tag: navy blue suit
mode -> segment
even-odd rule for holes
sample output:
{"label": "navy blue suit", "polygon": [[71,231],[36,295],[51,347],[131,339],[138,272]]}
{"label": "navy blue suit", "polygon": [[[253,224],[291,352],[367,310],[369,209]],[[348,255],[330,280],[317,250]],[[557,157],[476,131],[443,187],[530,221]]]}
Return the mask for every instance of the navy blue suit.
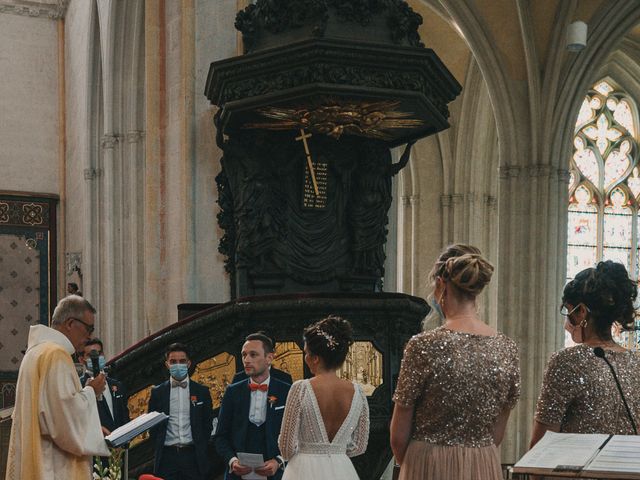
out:
{"label": "navy blue suit", "polygon": [[[249,378],[228,386],[224,394],[218,418],[218,423],[215,435],[215,446],[218,453],[224,460],[227,465],[225,473],[225,480],[239,480],[239,477],[229,472],[228,462],[240,452],[246,452],[250,449],[248,436],[254,427],[250,426],[249,413],[251,398],[251,393],[248,386]],[[280,453],[277,442],[280,432],[284,409],[290,385],[275,378],[271,377],[269,383],[267,411],[264,427],[265,442],[261,452],[255,451],[250,453],[262,453],[265,461],[276,458]],[[279,469],[271,479],[279,480],[283,472]]]}
{"label": "navy blue suit", "polygon": [[[191,398],[190,407],[190,422],[195,454],[195,460],[197,464],[197,476],[205,478],[209,471],[210,466],[207,451],[207,446],[212,430],[213,413],[211,396],[208,388],[189,379],[189,394]],[[161,384],[154,387],[151,392],[148,410],[162,412],[170,416],[170,399],[171,385],[169,379]],[[165,442],[167,427],[167,422],[163,422],[150,430],[150,436],[153,443],[155,455],[154,472],[158,474]]]}

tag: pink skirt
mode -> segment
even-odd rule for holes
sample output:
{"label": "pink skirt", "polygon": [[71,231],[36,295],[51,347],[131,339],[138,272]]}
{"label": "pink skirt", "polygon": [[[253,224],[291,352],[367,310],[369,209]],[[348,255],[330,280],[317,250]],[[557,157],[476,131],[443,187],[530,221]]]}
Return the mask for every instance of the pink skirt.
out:
{"label": "pink skirt", "polygon": [[493,445],[482,447],[471,447],[438,445],[420,441],[412,440],[407,449],[400,471],[399,480],[445,480],[449,479],[462,480],[502,480],[503,476],[497,447]]}

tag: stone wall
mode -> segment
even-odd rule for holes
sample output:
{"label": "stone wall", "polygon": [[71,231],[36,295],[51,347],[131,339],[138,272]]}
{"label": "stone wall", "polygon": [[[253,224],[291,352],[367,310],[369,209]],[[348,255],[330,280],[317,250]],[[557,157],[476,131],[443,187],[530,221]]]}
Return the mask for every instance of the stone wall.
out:
{"label": "stone wall", "polygon": [[2,77],[0,84],[0,146],[0,190],[24,191],[57,194],[59,189],[58,170],[58,114],[57,21],[45,16],[33,16],[15,13],[13,9],[0,10],[0,70]]}

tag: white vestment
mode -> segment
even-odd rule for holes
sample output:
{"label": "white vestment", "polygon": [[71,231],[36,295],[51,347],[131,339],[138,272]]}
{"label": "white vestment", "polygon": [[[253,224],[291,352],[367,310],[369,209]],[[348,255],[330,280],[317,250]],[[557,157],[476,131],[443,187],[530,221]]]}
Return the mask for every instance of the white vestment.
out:
{"label": "white vestment", "polygon": [[101,430],[94,390],[90,387],[82,388],[71,357],[74,347],[64,334],[54,329],[41,325],[30,327],[27,350],[19,371],[6,474],[6,480],[85,480],[92,478],[92,456],[108,456],[109,452]]}

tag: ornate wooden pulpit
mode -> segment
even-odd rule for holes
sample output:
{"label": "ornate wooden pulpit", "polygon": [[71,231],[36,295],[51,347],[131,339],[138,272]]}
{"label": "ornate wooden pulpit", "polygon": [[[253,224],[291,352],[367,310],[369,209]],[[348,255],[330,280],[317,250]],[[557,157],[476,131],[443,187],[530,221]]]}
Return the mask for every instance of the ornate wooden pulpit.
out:
{"label": "ornate wooden pulpit", "polygon": [[[333,313],[352,321],[356,338],[340,374],[361,384],[367,394],[371,413],[371,430],[368,452],[353,460],[362,480],[378,479],[391,458],[388,426],[392,409],[391,399],[403,349],[408,338],[417,332],[429,308],[421,298],[383,292],[385,248],[393,176],[408,163],[413,141],[447,128],[448,105],[462,89],[432,50],[424,47],[417,32],[422,20],[403,0],[259,0],[237,14],[236,26],[243,34],[245,55],[212,63],[204,93],[219,108],[215,116],[218,145],[223,152],[218,183],[219,225],[224,233],[218,250],[225,255],[233,300],[198,312],[136,344],[111,362],[115,375],[128,385],[132,393],[129,402],[133,415],[145,411],[151,386],[167,378],[162,355],[167,345],[178,340],[193,348],[194,379],[209,386],[216,408],[232,376],[241,366],[239,354],[245,335],[264,328],[276,339],[276,366],[299,379],[310,375],[303,362],[302,330],[309,324]],[[140,439],[131,452],[131,464],[143,465],[151,460],[151,445]],[[408,143],[401,158],[394,164],[390,148]],[[219,474],[225,466],[219,460],[215,468]]]}

